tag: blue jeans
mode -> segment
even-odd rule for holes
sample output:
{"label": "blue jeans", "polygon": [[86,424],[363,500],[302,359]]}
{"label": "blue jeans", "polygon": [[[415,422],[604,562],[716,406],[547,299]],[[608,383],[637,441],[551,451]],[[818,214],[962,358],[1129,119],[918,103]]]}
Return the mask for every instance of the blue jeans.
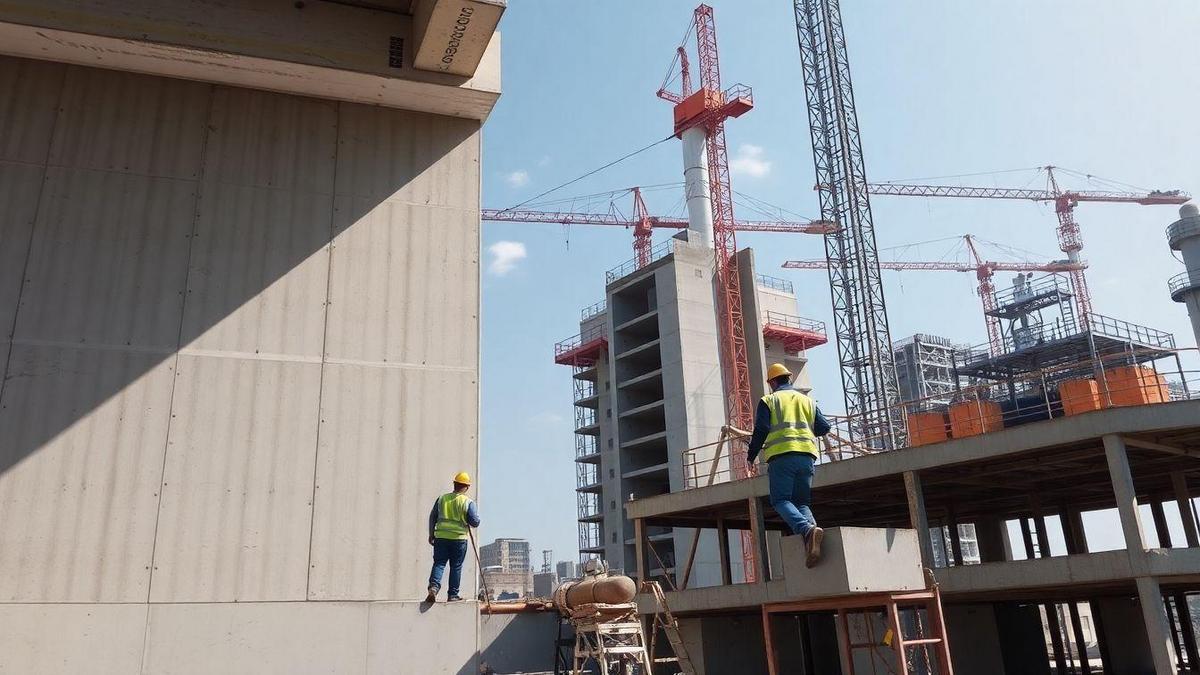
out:
{"label": "blue jeans", "polygon": [[429,580],[429,587],[435,591],[440,590],[444,569],[448,562],[450,567],[448,595],[453,598],[459,596],[462,570],[468,548],[468,540],[461,540],[435,539],[433,547],[433,564]]}
{"label": "blue jeans", "polygon": [[771,504],[795,534],[800,534],[806,537],[816,525],[810,506],[815,457],[807,452],[791,452],[772,458],[768,463],[770,498]]}

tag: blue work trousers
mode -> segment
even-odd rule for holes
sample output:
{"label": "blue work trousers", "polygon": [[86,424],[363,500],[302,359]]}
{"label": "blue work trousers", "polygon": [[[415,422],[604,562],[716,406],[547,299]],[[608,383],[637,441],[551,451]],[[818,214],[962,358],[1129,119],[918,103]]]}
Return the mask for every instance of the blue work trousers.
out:
{"label": "blue work trousers", "polygon": [[795,534],[800,534],[806,537],[816,525],[811,509],[811,487],[814,474],[814,463],[816,458],[811,453],[801,452],[790,452],[772,458],[768,463],[770,498],[771,504]]}
{"label": "blue work trousers", "polygon": [[468,548],[468,540],[435,539],[433,547],[433,564],[429,580],[429,587],[436,591],[440,590],[444,570],[448,562],[450,567],[448,597],[459,597],[463,564],[465,560]]}

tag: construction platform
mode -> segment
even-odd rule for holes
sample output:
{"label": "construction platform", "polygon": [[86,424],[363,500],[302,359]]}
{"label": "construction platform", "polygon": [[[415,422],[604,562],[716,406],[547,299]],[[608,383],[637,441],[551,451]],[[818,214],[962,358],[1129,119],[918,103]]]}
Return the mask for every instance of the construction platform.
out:
{"label": "construction platform", "polygon": [[[1050,661],[1065,669],[1093,658],[1107,665],[1103,673],[1141,672],[1170,673],[1200,665],[1194,632],[1187,614],[1188,594],[1200,590],[1200,547],[1193,498],[1200,494],[1200,400],[1104,410],[1024,425],[977,436],[820,464],[813,485],[814,512],[822,525],[912,529],[918,534],[921,562],[930,569],[944,600],[955,669],[971,673],[1047,672]],[[797,538],[778,539],[785,526],[769,505],[766,475],[627,502],[627,514],[640,529],[663,526],[712,530],[727,538],[731,530],[751,533],[755,583],[736,583],[741,556],[723,558],[722,586],[680,589],[666,595],[676,615],[704,622],[719,616],[752,619],[767,607],[814,601],[820,595],[794,580],[787,544]],[[1094,539],[1120,529],[1116,551],[1089,548],[1083,513],[1114,509],[1113,525]],[[975,525],[981,564],[963,564],[959,525]],[[936,567],[930,528],[944,528],[950,533],[944,558],[951,566]],[[1063,541],[1052,544],[1046,521],[1060,522]],[[1165,513],[1167,506],[1178,511],[1178,524],[1174,538]],[[1082,610],[1097,639],[1083,639]],[[1010,537],[1009,522],[1019,523],[1021,536]],[[1044,642],[1043,620],[1056,638]],[[1145,519],[1139,506],[1148,505],[1153,519]],[[740,658],[763,660],[749,649]],[[1071,644],[1085,645],[1072,656]],[[754,666],[744,672],[768,672]]]}

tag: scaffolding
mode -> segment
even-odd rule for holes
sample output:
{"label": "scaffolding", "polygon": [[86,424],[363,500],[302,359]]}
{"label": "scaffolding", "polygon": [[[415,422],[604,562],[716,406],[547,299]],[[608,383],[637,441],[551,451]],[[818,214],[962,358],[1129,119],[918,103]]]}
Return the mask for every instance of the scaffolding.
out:
{"label": "scaffolding", "polygon": [[926,334],[916,334],[908,338],[894,342],[892,346],[895,359],[897,376],[902,401],[906,402],[906,411],[918,412],[946,406],[962,385],[955,373],[955,353],[967,350],[967,346],[954,343],[947,338]]}

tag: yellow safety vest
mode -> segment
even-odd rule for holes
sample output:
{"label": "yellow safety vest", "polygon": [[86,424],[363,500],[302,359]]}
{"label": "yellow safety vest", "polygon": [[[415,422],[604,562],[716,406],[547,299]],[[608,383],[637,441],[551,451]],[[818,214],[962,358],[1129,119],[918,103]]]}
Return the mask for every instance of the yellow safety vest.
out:
{"label": "yellow safety vest", "polygon": [[762,401],[770,409],[770,426],[762,451],[764,462],[783,454],[797,452],[805,452],[819,457],[819,448],[811,427],[815,417],[815,405],[811,398],[795,390],[785,389],[763,396]]}
{"label": "yellow safety vest", "polygon": [[438,508],[438,518],[435,525],[434,532],[435,538],[449,540],[467,540],[469,529],[467,521],[467,514],[470,500],[465,494],[449,493],[440,497],[437,504]]}

